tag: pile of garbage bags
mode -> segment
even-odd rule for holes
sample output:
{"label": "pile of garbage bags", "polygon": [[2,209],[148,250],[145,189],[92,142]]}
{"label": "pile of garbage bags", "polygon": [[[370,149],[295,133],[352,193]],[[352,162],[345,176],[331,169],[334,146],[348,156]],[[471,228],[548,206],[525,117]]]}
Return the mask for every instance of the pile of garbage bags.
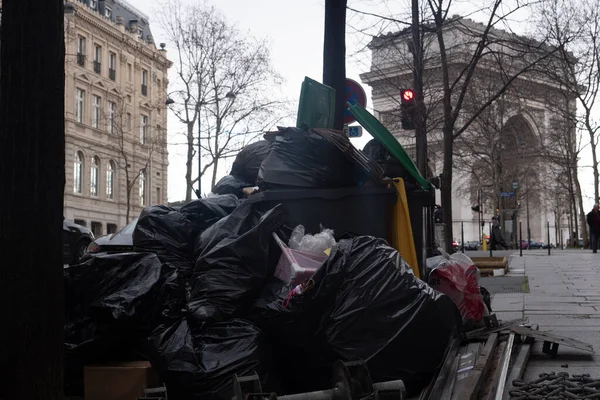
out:
{"label": "pile of garbage bags", "polygon": [[[256,187],[265,190],[286,188],[299,189],[316,189],[361,186],[374,173],[356,164],[351,155],[337,147],[325,137],[322,130],[308,130],[292,127],[287,127],[264,135],[265,139],[248,145],[237,155],[229,175],[219,180],[212,191],[217,194],[233,194],[240,198],[244,198],[243,188]],[[335,134],[336,140],[346,143],[346,148],[359,153],[349,142],[348,137]]]}
{"label": "pile of garbage bags", "polygon": [[[66,321],[65,328],[66,365],[65,378],[67,391],[80,392],[84,365],[144,357],[149,360],[167,386],[169,399],[232,399],[232,375],[259,374],[264,389],[282,394],[330,388],[330,372],[336,360],[366,360],[374,382],[402,378],[412,394],[426,385],[443,358],[447,343],[461,322],[453,301],[414,276],[399,254],[382,239],[366,236],[335,241],[330,231],[316,236],[326,246],[332,246],[322,266],[298,288],[274,276],[281,250],[273,238],[274,232],[288,243],[292,229],[284,226],[284,215],[280,205],[263,214],[256,211],[251,203],[226,195],[194,201],[177,211],[164,206],[152,206],[145,209],[139,219],[133,236],[136,252],[97,256],[80,265],[65,268]],[[314,238],[296,231],[294,246],[310,246]]]}

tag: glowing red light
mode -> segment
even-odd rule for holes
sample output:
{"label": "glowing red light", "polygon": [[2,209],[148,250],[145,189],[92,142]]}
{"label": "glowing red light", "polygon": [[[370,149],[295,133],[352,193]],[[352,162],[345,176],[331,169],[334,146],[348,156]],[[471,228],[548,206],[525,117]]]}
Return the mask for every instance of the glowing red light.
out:
{"label": "glowing red light", "polygon": [[402,94],[403,99],[406,101],[410,101],[414,99],[414,92],[411,90],[404,90]]}

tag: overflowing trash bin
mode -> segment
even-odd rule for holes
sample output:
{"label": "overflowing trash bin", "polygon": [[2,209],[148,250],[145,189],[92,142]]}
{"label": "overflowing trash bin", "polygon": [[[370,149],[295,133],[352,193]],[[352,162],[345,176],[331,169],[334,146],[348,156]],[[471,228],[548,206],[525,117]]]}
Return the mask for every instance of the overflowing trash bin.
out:
{"label": "overflowing trash bin", "polygon": [[[242,182],[237,189],[191,202],[177,211],[164,206],[148,206],[141,214],[133,235],[135,252],[94,257],[82,265],[65,268],[65,292],[67,300],[65,343],[69,358],[66,388],[80,393],[84,365],[108,362],[148,360],[166,385],[169,399],[232,399],[234,377],[255,374],[266,391],[282,394],[328,389],[335,363],[363,360],[374,382],[401,380],[409,393],[416,393],[427,384],[443,359],[447,344],[462,323],[459,309],[452,298],[434,289],[418,277],[388,240],[396,191],[382,182],[382,170],[337,133],[290,128],[274,133],[241,153],[227,182]],[[258,192],[245,199],[245,187],[259,187]]]}

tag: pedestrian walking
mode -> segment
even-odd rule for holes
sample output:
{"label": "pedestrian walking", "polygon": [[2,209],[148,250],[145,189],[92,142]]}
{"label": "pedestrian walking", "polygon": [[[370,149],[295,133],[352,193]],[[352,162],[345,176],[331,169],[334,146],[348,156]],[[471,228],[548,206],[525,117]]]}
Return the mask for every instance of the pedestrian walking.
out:
{"label": "pedestrian walking", "polygon": [[587,214],[587,222],[590,228],[590,232],[591,240],[590,246],[593,252],[593,253],[597,253],[600,236],[600,206],[597,204],[595,204],[591,212]]}
{"label": "pedestrian walking", "polygon": [[492,217],[492,231],[490,236],[490,242],[491,250],[497,250],[497,247],[502,247],[505,249],[509,249],[502,235],[499,221],[497,217]]}

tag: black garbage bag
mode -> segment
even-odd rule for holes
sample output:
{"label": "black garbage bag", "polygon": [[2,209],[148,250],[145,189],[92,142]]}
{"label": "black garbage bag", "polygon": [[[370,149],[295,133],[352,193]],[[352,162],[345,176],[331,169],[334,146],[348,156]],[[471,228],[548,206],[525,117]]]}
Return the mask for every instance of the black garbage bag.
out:
{"label": "black garbage bag", "polygon": [[183,213],[168,207],[160,205],[154,205],[144,209],[139,218],[133,233],[133,242],[135,250],[156,253],[163,263],[169,263],[175,266],[179,271],[180,275],[185,276],[189,275],[193,269],[193,241],[200,229],[198,225],[191,222]]}
{"label": "black garbage bag", "polygon": [[295,128],[285,128],[272,137],[270,152],[261,165],[257,180],[257,184],[262,190],[282,188],[330,188],[350,186],[357,186],[359,179],[357,175],[357,166],[350,162],[340,150],[316,133]]}
{"label": "black garbage bag", "polygon": [[117,360],[135,360],[134,348],[141,343],[150,331],[149,322],[155,319],[155,300],[159,295],[162,280],[161,262],[155,254],[141,253],[125,253],[112,255],[97,255],[84,263],[64,268],[65,312],[65,391],[71,395],[83,395],[83,366]]}
{"label": "black garbage bag", "polygon": [[427,384],[443,358],[449,338],[455,333],[461,316],[450,298],[435,291],[422,281],[415,277],[396,251],[383,240],[364,236],[340,242],[333,250],[327,262],[312,278],[314,285],[302,295],[286,300],[291,289],[275,282],[265,288],[271,294],[257,302],[250,318],[269,335],[269,343],[278,350],[278,367],[292,369],[281,377],[303,375],[303,380],[285,380],[286,388],[292,393],[328,388],[331,368],[336,360],[352,360],[360,358],[366,361],[374,382],[403,379],[410,393],[417,393]]}
{"label": "black garbage bag", "polygon": [[195,200],[183,206],[179,211],[185,218],[191,222],[194,228],[192,235],[195,235],[203,231],[214,223],[230,214],[239,204],[239,199],[233,195],[219,195]]}
{"label": "black garbage bag", "polygon": [[267,140],[262,140],[248,145],[238,153],[232,167],[231,173],[230,174],[239,178],[244,181],[254,183],[256,182],[260,167],[262,163],[269,153],[269,144]]}
{"label": "black garbage bag", "polygon": [[234,195],[238,198],[241,199],[245,197],[243,190],[244,188],[256,186],[256,184],[247,182],[240,178],[232,175],[227,175],[218,181],[213,189],[213,193],[221,195],[225,195],[230,194]]}
{"label": "black garbage bag", "polygon": [[82,264],[64,268],[65,284],[65,341],[70,349],[95,340],[100,333],[122,338],[121,342],[140,332],[136,328],[143,325],[145,320],[149,317],[161,280],[161,262],[155,254],[141,253],[124,253],[112,255],[98,255]]}
{"label": "black garbage bag", "polygon": [[200,235],[198,246],[199,256],[194,271],[194,285],[188,306],[194,321],[201,325],[211,321],[222,321],[239,315],[259,294],[266,280],[273,274],[275,265],[269,265],[269,246],[273,242],[272,233],[283,224],[283,210],[280,205],[268,211],[262,215],[253,208],[252,204],[245,202],[240,205],[231,215],[221,220]]}
{"label": "black garbage bag", "polygon": [[365,146],[362,151],[372,160],[379,164],[384,171],[385,176],[392,178],[407,178],[412,180],[408,172],[400,162],[393,156],[389,152],[378,140],[372,138]]}
{"label": "black garbage bag", "polygon": [[266,355],[267,344],[261,331],[249,322],[244,320],[233,320],[208,326],[198,331],[194,330],[185,317],[174,324],[157,328],[148,339],[151,347],[150,361],[166,384],[170,400],[189,400],[198,399],[207,400],[218,399],[229,400],[233,397],[232,380],[234,373],[243,376],[257,372],[263,381],[268,380],[268,374],[271,368]]}

